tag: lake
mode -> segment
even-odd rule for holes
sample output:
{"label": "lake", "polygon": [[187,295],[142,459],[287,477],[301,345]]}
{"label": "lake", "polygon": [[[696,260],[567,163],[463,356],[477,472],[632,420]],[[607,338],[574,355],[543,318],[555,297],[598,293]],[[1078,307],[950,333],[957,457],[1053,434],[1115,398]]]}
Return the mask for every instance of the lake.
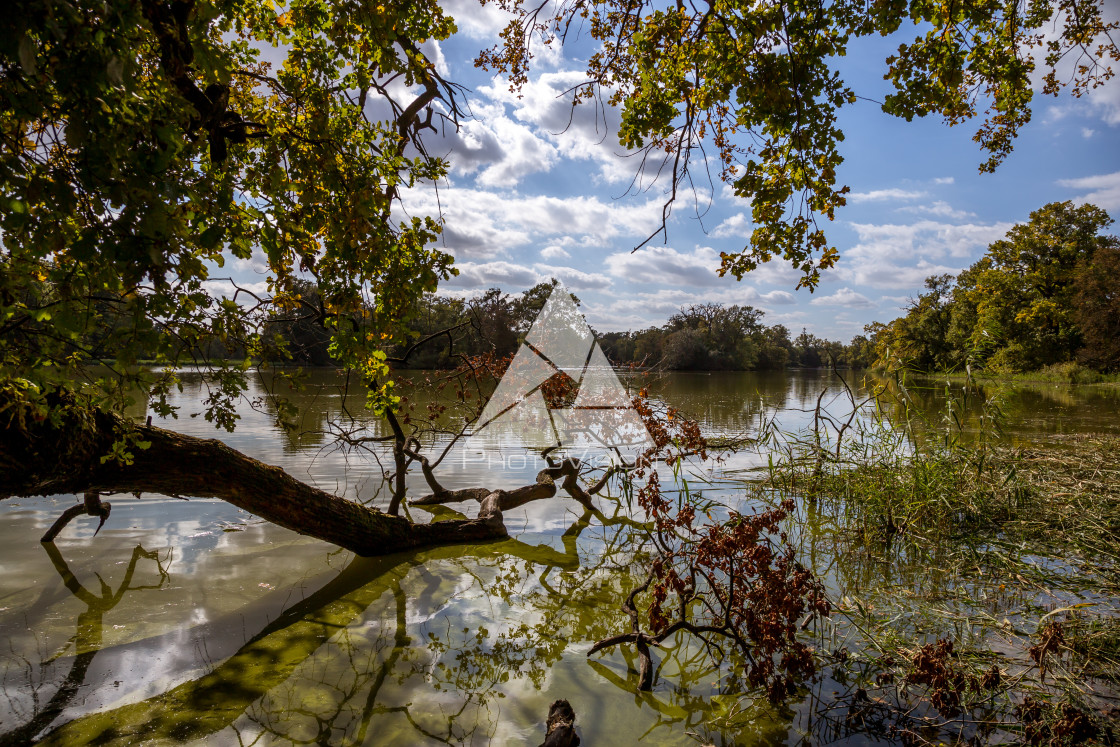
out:
{"label": "lake", "polygon": [[[81,516],[49,547],[37,541],[75,496],[0,501],[0,548],[0,743],[192,743],[203,744],[538,745],[551,701],[570,700],[585,744],[797,744],[819,730],[820,706],[845,685],[823,676],[782,709],[743,696],[728,668],[706,666],[698,648],[683,639],[656,655],[657,676],[652,693],[634,693],[636,660],[626,646],[587,656],[593,642],[629,629],[619,603],[645,571],[639,536],[630,523],[590,521],[579,504],[562,494],[506,512],[507,541],[369,560],[270,524],[221,501],[121,495],[112,498],[113,514],[95,538],[96,520]],[[362,413],[358,394],[346,394],[334,371],[311,371],[306,389],[290,394],[303,412],[299,435],[277,428],[267,404],[242,407],[236,432],[217,431],[196,412],[208,391],[201,375],[185,373],[180,417],[162,425],[199,437],[214,438],[325,490],[383,507],[389,501],[376,451],[335,449],[328,424],[346,412],[370,434],[385,435],[380,422]],[[842,384],[828,371],[677,374],[628,382],[697,419],[708,436],[752,436],[769,420],[788,433],[808,427],[819,397],[836,413],[847,412]],[[1022,445],[1069,433],[1120,433],[1120,389],[1022,384],[999,390],[1005,441]],[[542,464],[507,432],[483,430],[453,447],[437,470],[444,487],[510,488],[530,483]],[[804,557],[839,596],[883,586],[884,579],[924,593],[937,590],[936,558],[912,558],[902,565],[872,564],[847,556],[815,529],[798,539]],[[687,474],[691,489],[739,509],[744,475],[767,457],[749,450]],[[933,380],[913,389],[915,401],[936,421],[955,388]],[[974,402],[961,409],[965,434],[976,431],[981,412]],[[435,509],[440,518],[478,510],[472,503]],[[420,475],[410,475],[410,496],[428,492]],[[625,511],[599,498],[607,516],[625,516]],[[264,381],[258,377],[246,396],[260,398]],[[428,513],[412,508],[414,519],[428,521]]]}

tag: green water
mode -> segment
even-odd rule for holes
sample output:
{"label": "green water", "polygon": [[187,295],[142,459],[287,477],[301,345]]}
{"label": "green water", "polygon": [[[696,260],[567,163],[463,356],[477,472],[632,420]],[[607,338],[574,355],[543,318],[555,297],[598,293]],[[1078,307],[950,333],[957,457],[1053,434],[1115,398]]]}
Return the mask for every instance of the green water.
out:
{"label": "green water", "polygon": [[[644,570],[631,523],[595,520],[563,494],[506,513],[510,541],[368,560],[264,522],[219,501],[144,497],[114,496],[112,518],[95,538],[93,518],[74,521],[50,549],[37,539],[75,496],[0,502],[0,744],[171,743],[217,744],[538,745],[550,701],[564,697],[572,703],[584,744],[792,744],[819,739],[819,705],[844,686],[823,677],[782,710],[743,697],[732,668],[714,668],[687,639],[656,653],[658,671],[653,693],[634,693],[636,663],[626,646],[586,657],[593,642],[628,629],[619,603]],[[196,411],[207,393],[202,379],[186,375],[180,418],[163,425],[195,435],[221,438],[236,448],[332,492],[381,506],[388,500],[375,453],[334,449],[328,425],[349,413],[373,435],[381,426],[361,415],[358,395],[346,399],[333,372],[319,371],[294,398],[303,412],[302,436],[277,429],[266,403],[243,407],[237,432],[214,431]],[[630,382],[699,419],[708,435],[749,435],[772,417],[787,431],[806,427],[818,399],[843,412],[842,386],[825,371],[769,374],[676,374],[653,381]],[[798,539],[805,559],[825,577],[836,598],[887,587],[900,599],[985,592],[942,584],[933,555],[884,564],[840,545],[828,531],[829,517],[809,514]],[[1007,439],[1023,443],[1059,432],[1120,432],[1120,398],[1117,389],[1044,385],[1000,391]],[[438,471],[445,487],[513,487],[530,482],[541,464],[502,433],[482,433],[452,448]],[[713,470],[697,468],[689,479],[707,495],[735,507],[742,491],[726,476],[759,464],[759,455],[739,454]],[[941,412],[947,392],[935,382],[914,396],[931,413]],[[611,503],[600,501],[607,517],[618,513]],[[417,477],[411,494],[428,492]],[[263,393],[258,380],[248,399]]]}

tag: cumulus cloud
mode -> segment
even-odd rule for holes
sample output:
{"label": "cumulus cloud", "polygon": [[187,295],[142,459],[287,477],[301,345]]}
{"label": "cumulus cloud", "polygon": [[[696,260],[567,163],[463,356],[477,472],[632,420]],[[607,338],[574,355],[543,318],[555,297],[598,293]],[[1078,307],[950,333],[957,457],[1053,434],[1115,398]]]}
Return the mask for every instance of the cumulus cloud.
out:
{"label": "cumulus cloud", "polygon": [[528,175],[550,170],[558,160],[558,153],[556,148],[525,125],[514,121],[504,115],[504,108],[500,106],[480,106],[476,112],[478,119],[463,123],[457,131],[451,131],[431,139],[430,148],[435,151],[446,149],[452,173],[459,175],[475,174],[477,185],[487,187],[515,187]]}
{"label": "cumulus cloud", "polygon": [[716,273],[721,263],[719,255],[715,250],[708,247],[699,247],[689,253],[682,253],[666,246],[643,248],[635,252],[616,253],[608,257],[605,263],[611,275],[639,283],[672,285],[711,286],[728,281],[720,279]]}
{"label": "cumulus cloud", "polygon": [[557,150],[549,143],[532,133],[530,129],[507,118],[501,117],[489,123],[495,141],[501,145],[501,159],[486,166],[477,177],[476,182],[482,187],[515,187],[525,176],[542,171],[547,172],[557,161]]}
{"label": "cumulus cloud", "polygon": [[892,188],[863,192],[858,192],[847,195],[847,200],[852,203],[895,201],[918,199],[927,196],[927,192],[921,191],[904,190],[897,188]]}
{"label": "cumulus cloud", "polygon": [[429,188],[414,188],[402,196],[409,215],[442,215],[447,223],[441,246],[460,259],[496,259],[527,246],[570,245],[605,246],[622,237],[645,237],[660,220],[660,201],[657,197],[644,202],[602,200],[593,196],[554,197],[543,195],[526,196],[489,190],[454,187],[437,191]]}
{"label": "cumulus cloud", "polygon": [[[724,279],[719,286],[704,286],[684,287],[674,278],[662,278],[663,287],[637,292],[629,290],[625,282],[617,281],[607,294],[585,296],[583,306],[589,322],[598,330],[635,330],[661,324],[683,307],[695,304],[710,303],[729,305],[751,306],[764,312],[766,324],[772,324],[787,318],[798,299],[795,294],[782,290],[760,291],[756,286]],[[809,299],[809,294],[805,291],[801,300]]]}
{"label": "cumulus cloud", "polygon": [[1113,126],[1120,125],[1120,83],[1116,77],[1103,85],[1089,92],[1088,99],[1091,110],[1107,124]]}
{"label": "cumulus cloud", "polygon": [[551,245],[541,250],[541,256],[546,259],[569,259],[571,255],[561,247],[556,245]]}
{"label": "cumulus cloud", "polygon": [[459,270],[459,275],[444,283],[448,288],[461,289],[499,287],[506,291],[528,288],[540,281],[540,275],[535,270],[521,265],[503,261],[485,263],[458,263],[454,266]]}
{"label": "cumulus cloud", "polygon": [[475,0],[440,0],[439,4],[442,9],[454,18],[459,32],[471,39],[497,42],[499,34],[515,16],[501,9],[497,3],[480,4]]}
{"label": "cumulus cloud", "polygon": [[792,305],[796,303],[796,298],[793,294],[786,291],[774,290],[759,296],[760,300],[769,305]]}
{"label": "cumulus cloud", "polygon": [[492,259],[505,254],[509,248],[523,245],[530,240],[529,232],[504,227],[488,216],[483,215],[475,216],[473,221],[460,221],[454,219],[456,210],[450,210],[443,212],[449,219],[441,238],[442,247],[461,259]]}
{"label": "cumulus cloud", "polygon": [[977,250],[1004,236],[1014,225],[1010,223],[980,224],[951,224],[928,220],[922,220],[912,224],[850,224],[859,236],[859,243],[846,253],[848,258],[877,261],[950,256],[960,258],[972,256]]}
{"label": "cumulus cloud", "polygon": [[885,262],[864,264],[849,272],[844,273],[844,276],[859,284],[882,288],[916,288],[922,286],[925,279],[933,275],[950,274],[956,275],[963,271],[964,267],[941,264],[935,264],[925,260],[920,260],[914,265],[908,266]]}
{"label": "cumulus cloud", "polygon": [[428,39],[419,45],[419,48],[433,64],[440,75],[445,77],[449,77],[451,73],[450,67],[443,52],[442,46],[439,40],[433,39]]}
{"label": "cumulus cloud", "polygon": [[751,204],[751,200],[742,197],[736,194],[732,185],[726,183],[722,183],[720,189],[720,198],[726,200],[736,201],[740,204]]}
{"label": "cumulus cloud", "polygon": [[831,295],[817,297],[811,300],[810,304],[814,306],[833,306],[849,308],[871,308],[875,306],[873,302],[865,296],[847,287],[843,287]]}
{"label": "cumulus cloud", "polygon": [[601,274],[588,273],[571,267],[537,264],[533,267],[543,278],[553,277],[559,279],[569,288],[573,290],[598,290],[612,286],[612,281],[608,278]]}
{"label": "cumulus cloud", "polygon": [[713,238],[747,237],[750,232],[751,220],[745,213],[737,213],[737,214],[721,222],[711,234]]}
{"label": "cumulus cloud", "polygon": [[573,88],[586,80],[586,73],[579,70],[558,70],[537,75],[516,93],[510,92],[508,79],[495,75],[490,84],[477,89],[490,102],[507,108],[514,119],[532,127],[537,135],[548,140],[563,158],[580,161],[589,161],[597,167],[591,176],[595,183],[633,185],[637,191],[648,188],[659,178],[661,161],[657,158],[635,159],[618,143],[617,134],[620,116],[617,108],[596,102],[589,102],[573,107]]}
{"label": "cumulus cloud", "polygon": [[1120,171],[1109,174],[1105,174],[1069,179],[1063,179],[1056,182],[1060,186],[1070,188],[1080,191],[1090,190],[1075,199],[1080,203],[1090,203],[1107,210],[1115,210],[1120,209]]}
{"label": "cumulus cloud", "polygon": [[[968,260],[977,256],[991,243],[1003,237],[1014,224],[998,223],[989,225],[969,223],[952,224],[928,220],[922,220],[912,224],[851,224],[859,239],[856,245],[842,253],[842,263],[835,276],[851,285],[884,288],[909,288],[921,285],[925,277],[936,274],[959,273]],[[956,263],[948,264],[941,261],[946,258],[957,259]]]}
{"label": "cumulus cloud", "polygon": [[[246,282],[240,281],[235,284],[231,280],[219,279],[203,281],[203,288],[212,298],[219,299],[223,298],[236,300],[241,305],[253,305],[258,302],[254,295],[263,299],[270,295],[267,281],[253,282]],[[238,289],[249,292],[238,292]]]}
{"label": "cumulus cloud", "polygon": [[[1055,106],[1048,108],[1043,124],[1052,124],[1075,112],[1092,114],[1112,126],[1120,124],[1120,79],[1114,77],[1099,86],[1090,90],[1079,101],[1060,108]],[[1058,38],[1064,26],[1064,13],[1059,10],[1054,22],[1045,26],[1043,30],[1042,46],[1033,49],[1035,66],[1031,76],[1032,87],[1038,92],[1044,88],[1044,77],[1051,68],[1042,62],[1046,54],[1046,44]],[[1077,66],[1085,62],[1081,55],[1074,53],[1065,55],[1056,67],[1057,76],[1060,81],[1069,81],[1074,77]],[[1113,2],[1104,2],[1100,5],[1101,19],[1105,24],[1120,22],[1120,4]],[[1100,42],[1107,41],[1102,36],[1094,40],[1083,42],[1083,49],[1095,49]]]}
{"label": "cumulus cloud", "polygon": [[1064,119],[1071,113],[1072,109],[1068,106],[1064,107],[1055,105],[1050,105],[1047,109],[1043,119],[1043,124],[1050,125],[1058,122]]}

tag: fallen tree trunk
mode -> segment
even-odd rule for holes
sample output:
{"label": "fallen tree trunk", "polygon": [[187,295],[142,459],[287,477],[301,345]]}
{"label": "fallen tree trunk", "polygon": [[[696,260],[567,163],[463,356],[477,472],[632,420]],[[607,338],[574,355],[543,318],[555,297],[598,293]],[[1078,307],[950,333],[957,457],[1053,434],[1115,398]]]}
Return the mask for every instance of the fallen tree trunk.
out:
{"label": "fallen tree trunk", "polygon": [[[134,425],[110,413],[85,408],[54,394],[57,399],[48,418],[21,402],[0,395],[0,499],[41,495],[103,493],[159,493],[171,496],[218,498],[283,527],[336,544],[363,556],[385,555],[414,549],[507,538],[499,500],[483,498],[478,518],[418,524],[342,498],[303,483],[278,468],[246,456],[216,439],[202,439],[147,425]],[[118,459],[103,459],[126,432],[130,437],[131,464]]]}

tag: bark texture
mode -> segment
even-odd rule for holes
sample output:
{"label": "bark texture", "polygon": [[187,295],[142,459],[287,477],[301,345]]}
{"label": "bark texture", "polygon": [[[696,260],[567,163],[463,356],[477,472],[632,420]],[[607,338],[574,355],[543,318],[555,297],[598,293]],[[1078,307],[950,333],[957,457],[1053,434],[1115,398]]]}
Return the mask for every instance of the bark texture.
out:
{"label": "bark texture", "polygon": [[[507,537],[499,501],[482,499],[478,518],[419,524],[355,503],[305,484],[278,468],[244,455],[216,439],[202,439],[147,425],[134,425],[104,411],[91,411],[60,400],[47,419],[0,395],[0,498],[76,493],[156,493],[184,497],[219,498],[280,526],[336,544],[363,556],[384,555],[421,548],[498,539]],[[133,432],[136,442],[148,443],[147,448],[132,446],[132,464],[103,459],[123,432]]]}

